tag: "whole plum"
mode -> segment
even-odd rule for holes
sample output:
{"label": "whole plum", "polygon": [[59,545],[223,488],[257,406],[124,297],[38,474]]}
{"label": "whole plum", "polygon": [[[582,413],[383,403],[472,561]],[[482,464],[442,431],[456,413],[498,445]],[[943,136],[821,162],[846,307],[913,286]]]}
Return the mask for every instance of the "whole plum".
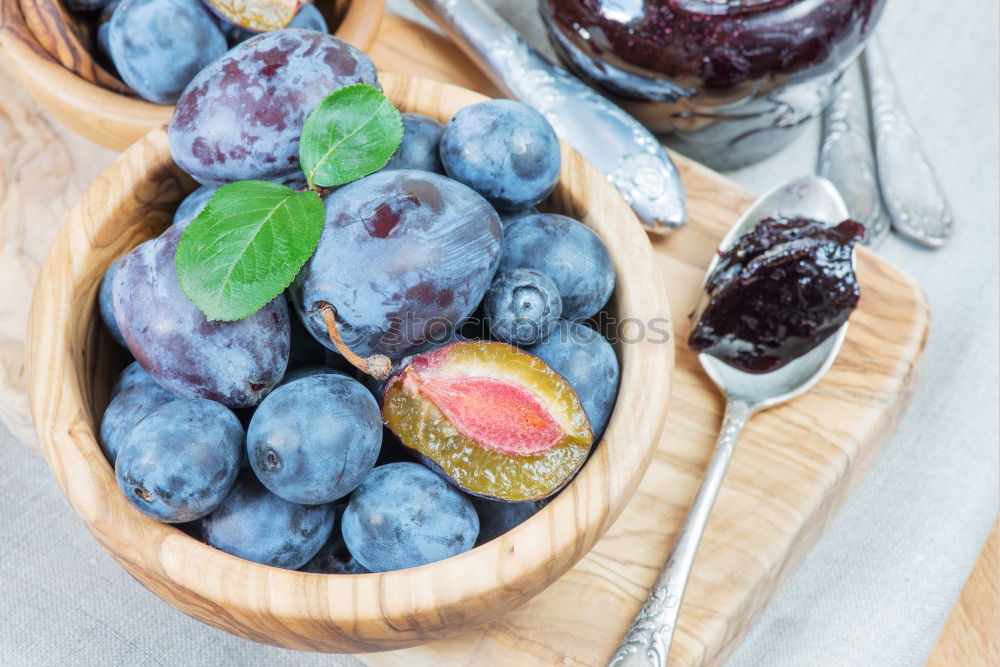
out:
{"label": "whole plum", "polygon": [[548,276],[556,285],[562,300],[562,318],[569,320],[584,320],[596,314],[611,296],[615,283],[615,270],[610,254],[601,238],[582,223],[563,215],[544,213],[520,218],[504,228],[505,244],[499,271],[504,272],[518,268],[533,269]]}
{"label": "whole plum", "polygon": [[342,532],[347,547],[361,565],[376,573],[419,566],[444,559],[467,551],[473,547],[479,530],[479,519],[468,497],[421,464],[404,462],[385,465],[374,469],[353,494],[343,517]]}
{"label": "whole plum", "polygon": [[515,210],[534,206],[550,194],[558,181],[561,164],[560,146],[555,132],[542,114],[528,105],[512,100],[490,100],[463,108],[446,124],[440,143],[440,154],[446,173],[480,193],[499,210]]}
{"label": "whole plum", "polygon": [[399,147],[382,170],[417,169],[444,174],[444,169],[439,156],[439,145],[443,127],[438,121],[423,115],[414,113],[402,113],[403,127],[403,138]]}
{"label": "whole plum", "polygon": [[138,362],[133,361],[122,371],[116,379],[109,394],[109,400],[113,400],[118,394],[131,387],[150,384],[159,386],[154,379],[146,372]]}
{"label": "whole plum", "polygon": [[540,272],[529,269],[513,269],[497,274],[484,299],[484,311],[492,334],[501,341],[514,345],[530,345],[544,337],[562,314],[562,301],[558,290],[552,280]]}
{"label": "whole plum", "polygon": [[187,522],[203,517],[217,508],[227,496],[237,476],[245,432],[235,415],[222,405],[203,399],[171,401],[154,410],[134,427],[122,443],[115,464],[116,477],[120,489],[132,505],[152,518],[169,523]]}
{"label": "whole plum", "polygon": [[178,398],[151,380],[133,385],[115,395],[110,402],[103,415],[100,427],[100,443],[102,450],[110,463],[114,464],[122,444],[137,424],[159,407]]}
{"label": "whole plum", "polygon": [[224,36],[215,18],[200,0],[122,0],[113,13],[107,29],[107,43],[112,61],[123,80],[144,99],[161,104],[171,104],[178,100],[182,92],[200,70],[226,52],[228,47]]}
{"label": "whole plum", "polygon": [[324,373],[298,379],[281,386],[266,397],[254,413],[247,434],[247,450],[251,465],[261,482],[272,492],[291,502],[314,505],[332,502],[349,494],[373,468],[379,452],[382,435],[382,421],[378,403],[361,383],[344,375]]}
{"label": "whole plum", "polygon": [[325,199],[326,223],[316,250],[288,291],[307,328],[317,340],[333,349],[320,308],[326,302],[335,308],[338,329],[349,349],[364,358],[379,353],[396,360],[446,338],[476,310],[488,287],[500,258],[502,231],[497,215],[488,202],[466,186],[440,175],[418,170],[381,171],[338,189]]}
{"label": "whole plum", "polygon": [[179,166],[202,184],[217,186],[238,180],[255,179],[273,181],[301,187],[305,182],[299,163],[299,139],[306,117],[325,96],[346,85],[362,83],[378,86],[375,66],[367,56],[353,46],[331,35],[306,30],[284,29],[261,34],[238,45],[206,67],[194,78],[178,100],[169,128],[169,144],[172,157]]}
{"label": "whole plum", "polygon": [[147,372],[167,390],[183,398],[206,398],[234,408],[254,406],[283,378],[289,357],[290,329],[287,302],[280,295],[255,314],[235,322],[209,321],[181,290],[178,283],[175,256],[182,229],[171,225],[159,238],[142,243],[123,258],[116,275],[113,291],[114,313],[128,348]]}
{"label": "whole plum", "polygon": [[267,490],[249,470],[244,470],[239,476],[230,493],[216,510],[202,520],[202,534],[208,544],[227,553],[256,563],[289,569],[298,569],[307,563],[327,541],[334,527],[334,505],[302,505],[289,502]]}

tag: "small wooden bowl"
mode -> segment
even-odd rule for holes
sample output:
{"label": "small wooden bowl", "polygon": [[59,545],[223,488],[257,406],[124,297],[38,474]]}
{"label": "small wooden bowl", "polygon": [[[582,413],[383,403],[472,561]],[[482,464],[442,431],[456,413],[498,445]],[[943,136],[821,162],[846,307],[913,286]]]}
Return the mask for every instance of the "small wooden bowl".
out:
{"label": "small wooden bowl", "polygon": [[[18,0],[3,0],[0,4],[0,47],[11,70],[39,104],[54,117],[69,128],[95,142],[115,150],[123,150],[153,129],[168,123],[173,111],[173,105],[159,105],[97,85],[64,66],[44,48],[26,22]],[[335,35],[366,51],[374,42],[384,11],[385,0],[354,0],[348,3]],[[47,24],[61,20],[57,15],[49,14],[45,18]]]}
{"label": "small wooden bowl", "polygon": [[[179,200],[196,185],[171,161],[162,127],[130,147],[90,188],[66,220],[42,270],[31,308],[27,346],[28,377],[32,412],[42,449],[55,477],[80,519],[120,564],[149,589],[190,616],[245,638],[295,649],[334,652],[360,652],[395,649],[456,635],[497,617],[540,592],[583,557],[624,509],[649,464],[665,419],[674,359],[673,345],[651,341],[649,336],[617,347],[622,373],[617,405],[603,439],[577,476],[545,509],[509,533],[465,554],[418,568],[380,574],[316,575],[261,566],[223,553],[134,510],[119,491],[113,472],[98,446],[97,431],[112,380],[128,359],[104,331],[96,306],[99,283],[110,262],[166,227]],[[545,207],[583,220],[605,240],[617,268],[617,285],[608,310],[633,323],[669,316],[663,288],[648,240],[631,210],[605,178],[572,149],[563,144],[561,179]],[[384,73],[380,75],[386,93],[399,108],[447,121],[458,109],[485,99],[476,93],[442,83]],[[634,340],[636,329],[625,326],[626,340]]]}

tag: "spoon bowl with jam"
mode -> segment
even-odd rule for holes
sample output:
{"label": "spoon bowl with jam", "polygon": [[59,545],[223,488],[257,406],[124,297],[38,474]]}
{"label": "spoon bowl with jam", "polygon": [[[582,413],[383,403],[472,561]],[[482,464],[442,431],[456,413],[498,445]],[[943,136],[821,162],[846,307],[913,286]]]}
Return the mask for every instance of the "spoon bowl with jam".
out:
{"label": "spoon bowl with jam", "polygon": [[608,665],[666,665],[684,591],[710,511],[723,481],[738,438],[747,420],[756,412],[787,402],[811,389],[832,365],[846,336],[849,316],[858,303],[860,292],[854,269],[854,248],[864,235],[864,226],[848,219],[848,209],[834,186],[821,176],[807,176],[777,187],[753,203],[723,239],[708,268],[700,301],[691,317],[695,323],[688,341],[708,375],[726,396],[726,411],[718,440],[701,487],[665,565],[637,617]]}

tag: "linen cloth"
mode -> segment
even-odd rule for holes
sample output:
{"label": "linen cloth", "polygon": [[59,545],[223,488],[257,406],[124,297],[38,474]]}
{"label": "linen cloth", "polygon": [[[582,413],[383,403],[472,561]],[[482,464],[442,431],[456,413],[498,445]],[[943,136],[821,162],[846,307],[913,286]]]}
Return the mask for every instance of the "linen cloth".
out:
{"label": "linen cloth", "polygon": [[[955,211],[957,230],[949,246],[929,252],[892,237],[877,251],[913,276],[929,295],[933,322],[918,390],[894,437],[860,486],[730,660],[731,667],[816,667],[917,666],[924,663],[996,517],[998,485],[998,164],[997,0],[942,3],[935,0],[890,0],[880,30],[903,97]],[[358,665],[351,656],[323,656],[271,648],[235,638],[191,620],[151,594],[120,569],[74,517],[40,457],[0,432],[0,665]],[[819,129],[815,123],[794,145],[763,163],[728,175],[758,193],[788,178],[815,170]],[[489,0],[534,43],[550,54],[536,16],[534,0]],[[389,0],[389,8],[410,18],[421,18],[408,0]]]}

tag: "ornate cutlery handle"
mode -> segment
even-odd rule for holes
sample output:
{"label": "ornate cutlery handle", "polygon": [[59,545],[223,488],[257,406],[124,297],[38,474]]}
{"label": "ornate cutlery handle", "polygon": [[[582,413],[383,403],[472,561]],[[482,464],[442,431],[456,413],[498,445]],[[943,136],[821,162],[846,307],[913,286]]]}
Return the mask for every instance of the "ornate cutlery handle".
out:
{"label": "ornate cutlery handle", "polygon": [[647,231],[662,233],[686,223],[686,203],[679,176],[669,156],[653,135],[631,116],[562,69],[548,62],[490,7],[479,0],[415,0],[493,81],[512,96],[532,106],[545,115],[559,136],[575,148],[605,174],[632,207]]}
{"label": "ornate cutlery handle", "polygon": [[664,567],[659,574],[642,608],[614,654],[608,663],[608,667],[665,667],[667,662],[686,586],[703,533],[741,431],[752,412],[752,406],[745,401],[729,398],[724,419],[711,461],[694,502]]}
{"label": "ornate cutlery handle", "polygon": [[953,214],[935,175],[929,160],[923,151],[912,123],[904,111],[888,66],[882,45],[876,37],[871,40],[866,50],[864,59],[867,73],[877,155],[878,174],[885,203],[895,229],[915,241],[930,248],[940,248],[946,241],[953,231]]}
{"label": "ornate cutlery handle", "polygon": [[844,199],[852,217],[866,226],[864,243],[872,247],[884,240],[889,230],[889,223],[883,211],[868,123],[862,112],[865,101],[863,95],[849,79],[848,72],[836,86],[832,100],[823,113],[823,137],[820,154],[818,172],[834,184]]}

